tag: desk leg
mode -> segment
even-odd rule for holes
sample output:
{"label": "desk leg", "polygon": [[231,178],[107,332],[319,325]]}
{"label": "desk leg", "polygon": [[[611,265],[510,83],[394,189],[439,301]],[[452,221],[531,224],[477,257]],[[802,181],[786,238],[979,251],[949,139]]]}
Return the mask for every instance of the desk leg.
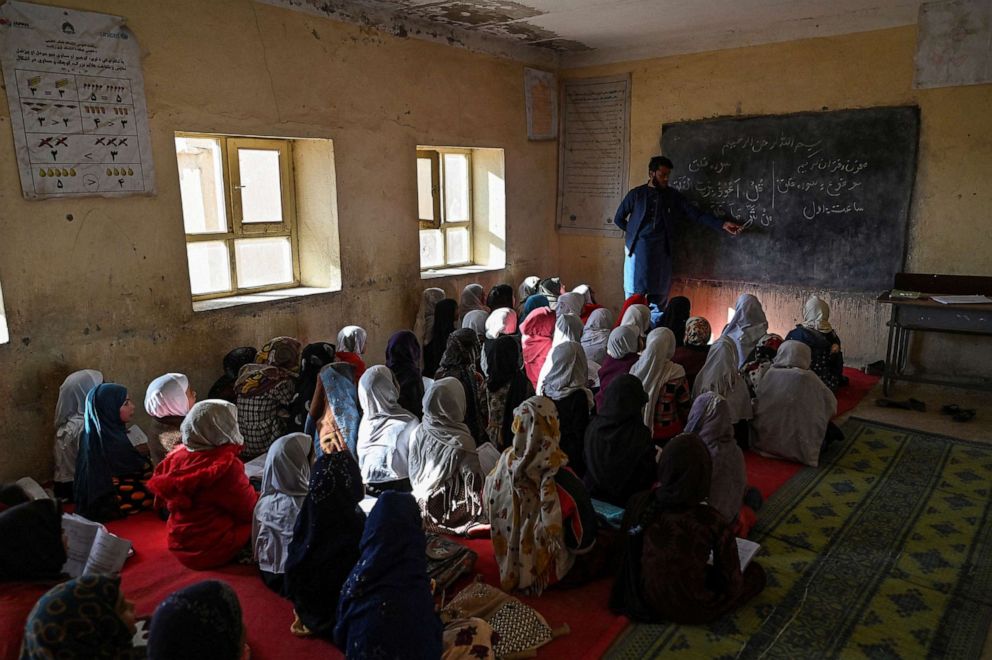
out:
{"label": "desk leg", "polygon": [[896,316],[896,306],[892,304],[892,308],[888,325],[888,335],[883,374],[883,395],[887,397],[890,395],[894,365],[895,351],[895,347],[897,343],[898,328]]}

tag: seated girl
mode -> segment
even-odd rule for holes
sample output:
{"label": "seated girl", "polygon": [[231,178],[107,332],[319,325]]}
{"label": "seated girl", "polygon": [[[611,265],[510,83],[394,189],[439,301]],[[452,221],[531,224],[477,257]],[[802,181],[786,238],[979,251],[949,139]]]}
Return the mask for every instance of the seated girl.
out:
{"label": "seated girl", "polygon": [[254,363],[258,352],[256,348],[248,346],[235,349],[227,353],[223,359],[223,366],[224,374],[213,383],[206,398],[213,399],[221,399],[236,404],[237,394],[234,387],[241,369],[245,365]]}
{"label": "seated girl", "polygon": [[543,390],[540,394],[550,399],[554,403],[560,426],[560,446],[567,456],[571,467],[580,476],[585,474],[584,439],[594,402],[593,394],[588,387],[587,359],[581,345],[573,341],[566,341],[553,350],[549,359],[552,365],[543,385]]}
{"label": "seated girl", "polygon": [[54,456],[55,461],[54,488],[56,496],[63,499],[72,499],[72,494],[76,460],[78,454],[80,438],[83,430],[86,397],[89,391],[104,381],[103,374],[96,370],[81,370],[70,374],[60,386],[55,416],[55,433]]}
{"label": "seated girl", "polygon": [[814,295],[806,301],[803,311],[803,322],[787,334],[786,339],[800,341],[811,348],[811,369],[831,390],[835,390],[846,382],[843,373],[843,356],[840,340],[829,321],[830,310],[826,302]]}
{"label": "seated girl", "polygon": [[50,580],[59,578],[67,558],[62,536],[61,512],[57,501],[48,498],[22,502],[0,511],[0,537],[3,549],[0,553],[0,581],[23,581]]}
{"label": "seated girl", "polygon": [[672,439],[662,453],[658,467],[658,485],[652,490],[636,495],[631,501],[624,517],[621,566],[610,597],[610,609],[636,621],[655,622],[667,621],[687,625],[703,625],[735,610],[759,593],[765,586],[764,570],[753,560],[742,573],[734,533],[727,520],[714,508],[704,502],[711,489],[712,462],[707,448],[696,434],[682,434]]}
{"label": "seated girl", "polygon": [[537,293],[545,296],[548,301],[551,308],[556,309],[559,296],[566,291],[559,276],[553,276],[541,280],[538,285]]}
{"label": "seated girl", "polygon": [[151,464],[132,444],[127,435],[126,425],[132,418],[135,408],[126,388],[117,384],[100,384],[87,393],[83,429],[76,461],[74,488],[75,512],[96,521],[106,521],[152,508],[152,498],[147,492],[145,483],[151,475]]}
{"label": "seated girl", "polygon": [[727,337],[736,345],[738,356],[738,368],[742,367],[756,345],[758,340],[767,333],[768,323],[760,301],[754,295],[744,293],[740,295],[735,305],[735,311],[733,316],[721,333],[721,337]]}
{"label": "seated girl", "polygon": [[467,314],[473,311],[482,311],[487,315],[491,311],[484,303],[486,297],[486,293],[484,287],[476,282],[463,287],[458,308],[458,320],[460,328]]}
{"label": "seated girl", "polygon": [[518,318],[523,319],[526,315],[524,312],[524,306],[527,300],[532,296],[538,293],[538,286],[540,282],[540,277],[531,275],[523,279],[517,290]]}
{"label": "seated girl", "polygon": [[521,403],[534,394],[533,388],[521,368],[521,349],[515,337],[503,335],[494,341],[489,356],[489,370],[486,383],[486,387],[489,410],[489,420],[487,435],[498,451],[502,451],[509,445],[513,436],[512,430],[513,410]]}
{"label": "seated girl", "polygon": [[393,334],[388,341],[386,349],[386,366],[392,371],[399,387],[399,396],[397,401],[400,406],[420,419],[423,413],[422,404],[425,388],[420,366],[421,360],[421,347],[415,334],[408,330],[402,330]]}
{"label": "seated girl", "polygon": [[232,561],[247,545],[251,537],[253,516],[257,495],[246,477],[243,465],[238,457],[244,442],[238,427],[237,408],[228,402],[207,399],[194,405],[181,425],[182,445],[177,447],[156,467],[154,476],[148,483],[148,488],[163,500],[170,513],[167,525],[168,547],[183,565],[196,570],[212,568]]}
{"label": "seated girl", "polygon": [[651,329],[652,325],[650,306],[637,303],[628,307],[621,318],[620,325],[628,325],[636,328],[639,332],[639,339],[643,340]]}
{"label": "seated girl", "polygon": [[539,294],[532,294],[522,303],[520,311],[518,315],[518,325],[522,325],[531,313],[540,308],[550,308],[550,304],[546,296]]}
{"label": "seated girl", "polygon": [[691,403],[690,393],[683,368],[671,360],[675,350],[675,337],[671,330],[666,327],[659,327],[649,333],[644,351],[636,363],[631,367],[630,374],[640,379],[649,398],[643,413],[644,423],[652,428],[652,437],[660,446],[682,431]]}
{"label": "seated girl", "polygon": [[356,378],[360,378],[365,371],[366,365],[362,357],[365,351],[367,340],[367,332],[361,327],[354,325],[349,325],[340,330],[337,337],[336,360],[346,362],[353,365],[356,371]]}
{"label": "seated girl", "polygon": [[364,414],[359,425],[357,441],[358,460],[363,480],[370,494],[377,495],[392,490],[410,492],[408,460],[409,444],[419,422],[415,416],[401,407],[398,402],[399,388],[391,371],[386,366],[376,365],[368,369],[358,382],[358,399]]}
{"label": "seated girl", "polygon": [[423,346],[423,368],[422,375],[428,378],[434,378],[447,344],[448,338],[455,330],[455,325],[457,314],[457,301],[447,298],[438,302],[434,308],[433,325],[428,337]]}
{"label": "seated girl", "polygon": [[596,302],[593,289],[588,284],[580,284],[572,290],[583,297],[583,304],[579,316],[585,325],[593,311],[604,308]]}
{"label": "seated girl", "polygon": [[759,382],[771,365],[783,340],[780,335],[773,333],[767,333],[760,338],[741,369],[741,373],[753,397]]}
{"label": "seated girl", "polygon": [[597,407],[601,406],[605,390],[613,380],[621,375],[627,374],[640,357],[638,353],[639,343],[639,330],[633,326],[627,325],[622,325],[612,329],[607,342],[606,356],[598,373],[600,386],[596,399]]}
{"label": "seated girl", "polygon": [[513,289],[511,285],[503,283],[504,284],[498,284],[491,288],[487,296],[486,305],[492,312],[504,308],[513,310],[515,305]]}
{"label": "seated girl", "polygon": [[357,461],[357,445],[360,416],[358,401],[356,370],[352,364],[343,362],[336,362],[322,368],[319,374],[317,385],[303,432],[313,438],[316,456],[337,451],[348,451]]}
{"label": "seated girl", "polygon": [[649,399],[639,379],[629,374],[623,374],[612,380],[603,394],[602,403],[586,429],[585,444],[586,473],[583,480],[592,497],[624,508],[632,495],[650,487],[654,481],[657,472],[656,459],[657,450],[652,440],[651,432],[644,422],[643,410]]}
{"label": "seated girl", "polygon": [[150,383],[147,390],[144,403],[146,412],[153,420],[148,432],[150,456],[154,464],[158,464],[181,440],[180,426],[185,416],[196,401],[196,392],[192,389],[186,376],[178,373],[169,373],[157,378]]}
{"label": "seated girl", "polygon": [[474,331],[469,329],[460,329],[450,335],[446,349],[434,378],[452,377],[457,379],[464,388],[466,399],[465,423],[468,427],[477,446],[487,442],[488,406],[485,381],[478,369],[481,347]]}
{"label": "seated girl", "polygon": [[120,588],[120,578],[97,575],[84,575],[55,586],[41,597],[27,618],[21,654],[21,660],[40,660],[52,658],[129,658],[134,656],[133,637],[136,632],[134,604],[125,598]]}
{"label": "seated girl", "polygon": [[582,309],[585,303],[585,299],[583,295],[573,292],[569,292],[560,294],[556,308],[556,315],[561,316],[565,314],[572,314],[578,318],[581,317]]}
{"label": "seated girl", "polygon": [[238,660],[250,658],[240,603],[236,592],[225,582],[210,580],[196,583],[171,594],[158,605],[151,620],[147,650],[149,660]]}
{"label": "seated girl", "polygon": [[435,610],[430,581],[426,569],[426,539],[422,526],[418,505],[411,495],[387,491],[379,497],[366,522],[360,544],[360,557],[340,592],[339,613],[334,632],[334,642],[349,658],[441,658],[442,626]]}
{"label": "seated girl", "polygon": [[409,449],[409,471],[412,491],[420,506],[427,529],[431,531],[439,530],[459,534],[464,533],[483,523],[483,504],[481,494],[485,477],[481,470],[476,444],[464,420],[466,411],[465,391],[458,379],[447,377],[436,380],[424,397],[424,419],[417,429]]}
{"label": "seated girl", "polygon": [[710,346],[711,328],[707,320],[701,317],[690,317],[685,324],[684,340],[683,344],[677,347],[672,361],[682,366],[686,373],[687,382],[691,391],[694,385],[695,378],[705,364]]}
{"label": "seated girl", "polygon": [[296,393],[296,380],[300,371],[300,341],[289,337],[277,337],[266,343],[256,357],[256,362],[242,367],[235,385],[237,396],[237,417],[244,444],[241,459],[246,462],[264,453],[275,440],[285,434],[290,421],[289,407]]}
{"label": "seated girl", "polygon": [[604,308],[599,308],[591,312],[585,323],[581,336],[581,343],[588,359],[592,362],[602,365],[605,360],[608,340],[613,324],[613,319],[610,311]]}
{"label": "seated girl", "polygon": [[311,472],[309,490],[296,521],[286,564],[286,583],[296,617],[290,631],[299,636],[316,635],[330,640],[337,620],[338,600],[343,585],[359,557],[359,545],[365,522],[365,515],[357,506],[365,495],[358,466],[351,454],[344,450],[320,455]]}
{"label": "seated girl", "polygon": [[727,400],[731,422],[734,426],[735,439],[742,448],[746,448],[750,431],[747,422],[753,415],[750,391],[739,370],[737,345],[728,337],[722,335],[710,347],[705,363],[697,375],[692,389],[693,399],[705,392],[714,392]]}
{"label": "seated girl", "polygon": [[491,529],[494,552],[500,575],[501,588],[506,591],[517,589],[536,595],[565,579],[580,556],[591,552],[596,540],[597,523],[591,501],[580,479],[567,468],[568,458],[559,447],[558,414],[551,400],[536,395],[521,404],[515,412],[513,445],[502,453],[496,467],[486,480],[484,493]]}
{"label": "seated girl", "polygon": [[712,462],[711,486],[707,502],[735,527],[735,532],[738,536],[747,537],[747,530],[743,528],[738,518],[747,488],[747,478],[746,467],[743,453],[735,441],[727,401],[713,392],[702,393],[694,402],[686,426],[688,432],[698,435],[708,449]]}
{"label": "seated girl", "polygon": [[303,432],[310,407],[316,389],[319,372],[323,367],[336,361],[335,345],[325,342],[315,342],[306,346],[301,353],[301,371],[296,383],[296,390],[294,397],[289,406],[290,419],[287,428],[287,432]]}
{"label": "seated girl", "polygon": [[289,546],[292,540],[295,522],[308,491],[312,444],[307,434],[293,433],[277,439],[267,454],[262,478],[261,489],[253,514],[252,541],[254,559],[258,563],[263,582],[272,590],[284,597],[288,594],[285,582],[285,565]]}
{"label": "seated girl", "polygon": [[525,372],[532,385],[536,388],[541,371],[551,349],[556,326],[556,317],[554,311],[549,307],[538,307],[528,314],[520,327],[522,335],[522,350]]}
{"label": "seated girl", "polygon": [[418,341],[421,345],[425,345],[429,343],[433,332],[435,308],[438,303],[445,298],[445,293],[443,289],[433,287],[424,290],[422,296],[419,310],[413,326],[413,331]]}
{"label": "seated girl", "polygon": [[691,302],[687,297],[681,296],[677,296],[670,299],[666,306],[662,317],[661,326],[668,328],[673,332],[676,340],[676,347],[682,347],[684,343],[685,328],[691,312]]}
{"label": "seated girl", "polygon": [[754,450],[764,455],[792,460],[814,467],[818,465],[820,450],[824,446],[830,421],[837,409],[836,398],[826,385],[810,370],[811,351],[807,345],[797,341],[786,341],[780,347],[772,366],[761,380],[756,390],[756,400],[752,424],[751,445]]}
{"label": "seated girl", "polygon": [[487,318],[485,336],[482,342],[482,358],[481,363],[483,376],[488,375],[489,363],[494,344],[500,336],[510,336],[515,340],[519,348],[521,344],[521,338],[518,332],[516,312],[511,308],[502,307],[493,311]]}
{"label": "seated girl", "polygon": [[647,306],[648,302],[647,298],[644,294],[636,293],[625,300],[616,319],[615,326],[613,327],[619,327],[622,323],[628,309],[635,305],[640,305]]}

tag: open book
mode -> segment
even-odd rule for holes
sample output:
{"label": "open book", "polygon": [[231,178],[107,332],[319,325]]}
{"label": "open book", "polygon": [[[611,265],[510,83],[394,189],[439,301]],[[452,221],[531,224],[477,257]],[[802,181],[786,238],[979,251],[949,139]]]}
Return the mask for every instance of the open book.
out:
{"label": "open book", "polygon": [[117,575],[121,570],[127,558],[131,553],[131,542],[109,532],[102,524],[94,522],[76,514],[65,514],[62,518],[62,528],[65,535],[67,547],[67,560],[62,570],[73,578],[85,574]]}
{"label": "open book", "polygon": [[484,475],[489,475],[498,463],[501,454],[492,443],[486,442],[478,447],[477,451],[481,468]]}
{"label": "open book", "polygon": [[[750,540],[736,537],[740,567],[742,573],[760,549],[761,545]],[[713,556],[711,551],[708,563],[713,564]]]}
{"label": "open book", "polygon": [[263,476],[267,456],[266,452],[245,463],[244,465],[245,473],[249,480],[254,479],[261,480]]}

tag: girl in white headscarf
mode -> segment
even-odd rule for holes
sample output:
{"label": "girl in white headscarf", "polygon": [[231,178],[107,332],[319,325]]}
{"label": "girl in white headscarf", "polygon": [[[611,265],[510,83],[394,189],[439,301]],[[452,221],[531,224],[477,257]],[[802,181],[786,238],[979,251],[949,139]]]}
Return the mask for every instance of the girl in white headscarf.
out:
{"label": "girl in white headscarf", "polygon": [[99,371],[87,369],[74,372],[67,377],[60,387],[55,416],[55,433],[54,454],[55,462],[54,487],[57,497],[71,498],[80,437],[83,429],[86,396],[91,389],[104,382],[103,374]]}
{"label": "girl in white headscarf", "polygon": [[737,348],[738,354],[738,368],[742,367],[761,338],[767,333],[768,323],[761,304],[755,296],[746,293],[740,295],[736,303],[734,315],[721,333],[721,337],[727,337],[733,341]]}
{"label": "girl in white headscarf", "polygon": [[481,494],[484,482],[475,442],[464,420],[467,407],[464,388],[456,378],[447,377],[436,380],[425,395],[423,420],[415,433],[409,449],[409,474],[413,494],[420,506],[427,529],[462,534],[485,522],[483,502]]}
{"label": "girl in white headscarf", "polygon": [[524,304],[529,297],[537,292],[540,279],[538,276],[528,276],[520,284],[517,291],[517,297],[518,305],[517,309],[518,317],[522,316]]}
{"label": "girl in white headscarf", "polygon": [[640,343],[640,332],[638,327],[631,325],[619,325],[611,331],[607,341],[606,356],[598,373],[599,383],[599,391],[596,396],[597,407],[602,407],[604,402],[605,390],[616,377],[629,373],[630,369],[639,358],[638,351]]}
{"label": "girl in white headscarf", "polygon": [[490,310],[486,307],[485,303],[486,293],[483,286],[477,283],[473,283],[464,287],[460,297],[458,311],[458,319],[463,320],[468,313],[474,310],[479,310],[488,314]]}
{"label": "girl in white headscarf", "polygon": [[585,304],[585,300],[583,296],[574,292],[570,292],[559,295],[558,302],[556,309],[556,313],[559,317],[565,314],[574,314],[577,318],[581,316],[582,309]]}
{"label": "girl in white headscarf", "polygon": [[258,564],[263,582],[271,589],[284,597],[288,595],[285,584],[285,563],[293,536],[295,522],[307,492],[310,475],[310,453],[312,449],[312,439],[304,433],[293,433],[279,438],[272,444],[266,457],[260,494],[254,510],[252,533],[252,542],[255,560]]}
{"label": "girl in white headscarf", "polygon": [[462,319],[461,328],[469,328],[475,331],[479,338],[481,344],[486,335],[486,326],[490,313],[483,310],[472,310],[465,315]]}
{"label": "girl in white headscarf", "polygon": [[148,440],[150,456],[154,464],[158,464],[181,440],[180,425],[191,407],[196,401],[196,394],[185,375],[177,373],[167,373],[153,380],[147,388],[144,404],[146,413],[154,419],[149,429]]}
{"label": "girl in white headscarf", "polygon": [[740,425],[736,432],[746,438],[746,425],[744,421],[752,418],[752,405],[749,389],[739,370],[738,363],[738,350],[736,345],[729,337],[721,336],[710,346],[705,363],[695,378],[692,390],[693,399],[708,391],[715,392],[727,400],[732,424]]}
{"label": "girl in white headscarf", "polygon": [[489,359],[496,340],[501,336],[511,336],[521,347],[521,338],[518,332],[517,313],[512,309],[503,307],[494,310],[488,317],[485,324],[485,336],[482,340],[482,352],[481,367],[484,375],[489,376]]}
{"label": "girl in white headscarf", "polygon": [[364,414],[359,426],[357,444],[358,460],[362,477],[370,494],[377,495],[388,490],[410,491],[408,464],[409,445],[418,424],[416,416],[402,408],[398,403],[399,387],[392,372],[386,366],[378,365],[369,368],[358,382],[358,399]]}
{"label": "girl in white headscarf", "polygon": [[837,408],[836,399],[827,386],[809,369],[811,357],[809,347],[799,341],[784,341],[780,347],[771,367],[758,384],[751,438],[751,447],[760,454],[796,461],[814,467],[818,465],[820,451],[824,444],[828,426]]}
{"label": "girl in white headscarf", "polygon": [[630,325],[638,329],[641,337],[645,337],[651,328],[651,315],[649,306],[641,304],[633,304],[626,309],[619,325]]}
{"label": "girl in white headscarf", "polygon": [[684,368],[671,360],[675,351],[675,337],[670,329],[663,327],[652,330],[647,337],[646,346],[638,361],[634,363],[629,373],[640,379],[649,400],[643,411],[644,425],[652,429],[652,436],[655,441],[666,441],[681,432],[691,404],[691,398],[685,374]]}
{"label": "girl in white headscarf", "polygon": [[[542,393],[544,380],[552,368],[554,348],[566,342],[581,342],[583,327],[582,323],[578,316],[573,314],[557,315],[551,349],[547,356],[539,374],[535,389],[538,394]],[[597,373],[599,365],[595,365]]]}
{"label": "girl in white headscarf", "polygon": [[424,290],[419,309],[414,326],[414,332],[423,347],[429,343],[433,334],[434,318],[434,309],[438,303],[445,298],[445,293],[443,289],[437,288],[429,288]]}
{"label": "girl in white headscarf", "polygon": [[569,458],[570,465],[580,476],[585,474],[584,439],[594,401],[592,392],[588,388],[588,374],[587,359],[581,345],[574,341],[566,341],[552,349],[548,360],[552,365],[538,394],[545,396],[553,401],[557,410],[561,426],[561,446]]}
{"label": "girl in white headscarf", "polygon": [[367,340],[367,332],[359,326],[350,325],[341,329],[338,334],[335,355],[337,361],[346,362],[354,366],[356,373],[356,378],[360,378],[367,366],[361,356],[365,351]]}
{"label": "girl in white headscarf", "polygon": [[799,341],[811,348],[811,369],[831,390],[835,390],[846,382],[843,373],[843,356],[840,340],[829,320],[830,310],[826,302],[814,295],[807,300],[804,306],[802,323],[788,333],[785,339]]}
{"label": "girl in white headscarf", "polygon": [[583,296],[583,305],[591,305],[595,303],[593,292],[590,286],[586,284],[580,284],[573,289],[573,292]]}
{"label": "girl in white headscarf", "polygon": [[586,322],[582,334],[581,344],[589,360],[601,365],[606,356],[607,344],[613,325],[613,318],[611,312],[605,308],[600,308],[593,311]]}

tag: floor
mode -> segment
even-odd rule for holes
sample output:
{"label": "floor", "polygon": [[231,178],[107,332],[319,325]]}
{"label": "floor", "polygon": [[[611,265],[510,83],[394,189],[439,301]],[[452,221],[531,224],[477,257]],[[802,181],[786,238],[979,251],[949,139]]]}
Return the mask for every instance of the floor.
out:
{"label": "floor", "polygon": [[[961,439],[992,444],[992,392],[986,392],[932,385],[898,382],[894,384],[889,399],[903,401],[912,398],[925,402],[926,412],[878,407],[876,400],[883,397],[881,381],[865,398],[862,402],[841,419],[851,416]],[[976,409],[976,416],[969,422],[954,422],[949,416],[940,414],[941,406],[954,403],[963,408]],[[992,659],[992,628],[990,628],[981,658]]]}

